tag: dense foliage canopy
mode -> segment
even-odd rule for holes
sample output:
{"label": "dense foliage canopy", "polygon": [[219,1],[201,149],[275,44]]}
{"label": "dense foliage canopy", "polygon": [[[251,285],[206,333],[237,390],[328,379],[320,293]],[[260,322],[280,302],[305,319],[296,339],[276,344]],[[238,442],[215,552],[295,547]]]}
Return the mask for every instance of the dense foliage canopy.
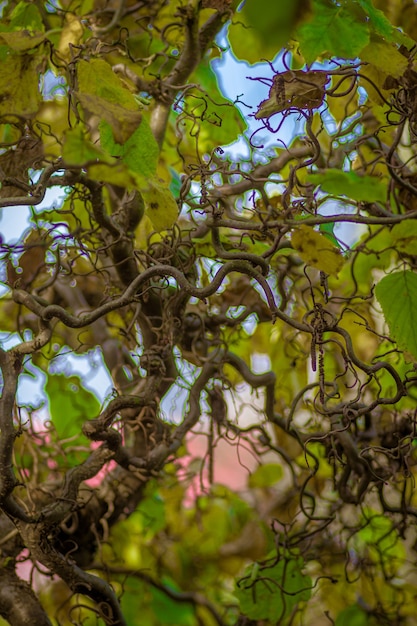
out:
{"label": "dense foliage canopy", "polygon": [[[414,625],[417,588],[417,502],[414,488],[417,469],[417,271],[417,7],[411,0],[234,0],[102,0],[12,1],[1,2],[0,37],[0,228],[31,209],[18,239],[1,238],[0,365],[0,622],[13,625],[213,626],[295,624]],[[247,91],[226,99],[215,72],[234,58],[247,63]]]}

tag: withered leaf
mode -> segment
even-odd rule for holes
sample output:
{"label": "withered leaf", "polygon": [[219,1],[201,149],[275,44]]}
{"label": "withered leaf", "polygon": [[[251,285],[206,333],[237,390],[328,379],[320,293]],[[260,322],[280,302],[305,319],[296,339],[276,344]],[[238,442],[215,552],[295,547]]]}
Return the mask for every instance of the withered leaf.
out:
{"label": "withered leaf", "polygon": [[325,94],[325,86],[329,80],[328,74],[321,71],[311,71],[293,70],[275,74],[268,98],[261,102],[255,115],[255,119],[268,118],[277,113],[293,107],[300,109],[313,109],[318,107],[322,104]]}
{"label": "withered leaf", "polygon": [[[28,173],[29,169],[38,169],[41,165],[43,157],[43,144],[41,139],[33,135],[28,134],[21,137],[16,146],[11,148],[0,155],[0,198],[24,196],[27,192],[25,192],[25,187],[29,182],[29,177]],[[13,184],[13,181],[23,183],[22,187]]]}
{"label": "withered leaf", "polygon": [[44,232],[40,234],[36,231],[31,231],[25,241],[25,250],[19,259],[17,268],[8,259],[7,268],[7,282],[9,286],[14,287],[17,283],[20,289],[29,286],[41,274],[45,272],[45,251],[50,243],[49,236]]}

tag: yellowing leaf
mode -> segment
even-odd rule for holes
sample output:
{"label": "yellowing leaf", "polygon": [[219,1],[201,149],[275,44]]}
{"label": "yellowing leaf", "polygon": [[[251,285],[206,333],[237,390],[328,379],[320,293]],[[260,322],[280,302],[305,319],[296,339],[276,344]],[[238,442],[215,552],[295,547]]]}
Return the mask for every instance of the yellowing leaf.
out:
{"label": "yellowing leaf", "polygon": [[382,39],[377,39],[371,38],[371,42],[361,51],[361,59],[373,65],[380,70],[396,78],[402,77],[408,66],[408,59],[400,53],[394,45],[387,42]]}
{"label": "yellowing leaf", "polygon": [[89,61],[80,60],[77,66],[78,89],[81,93],[98,95],[109,102],[115,102],[122,105],[127,109],[133,110],[137,110],[137,104],[135,99],[128,89],[125,88],[120,80],[112,70],[109,64],[101,59],[93,59]]}
{"label": "yellowing leaf", "polygon": [[149,240],[153,233],[155,233],[155,229],[149,217],[145,213],[138,226],[135,232],[135,247],[140,250],[146,249]]}
{"label": "yellowing leaf", "polygon": [[0,115],[8,115],[12,114],[16,116],[31,117],[36,113],[39,107],[40,98],[39,87],[39,72],[43,61],[43,57],[31,55],[17,55],[9,54],[5,60],[0,62]]}
{"label": "yellowing leaf", "polygon": [[0,41],[5,44],[15,51],[21,52],[32,49],[40,44],[45,38],[46,34],[41,32],[37,33],[33,33],[26,31],[17,31],[13,32],[0,32]]}
{"label": "yellowing leaf", "polygon": [[107,182],[120,187],[129,188],[138,188],[137,178],[133,173],[128,170],[126,166],[121,163],[106,164],[106,163],[91,164],[87,169],[89,177],[100,182]]}
{"label": "yellowing leaf", "polygon": [[115,141],[122,144],[127,141],[139,125],[142,117],[135,99],[131,92],[123,86],[121,81],[112,70],[109,64],[101,59],[93,59],[89,61],[80,60],[77,67],[78,87],[77,96],[83,106],[89,111],[102,117],[111,125]]}
{"label": "yellowing leaf", "polygon": [[326,236],[315,231],[312,227],[305,225],[300,225],[292,234],[291,242],[294,248],[300,255],[300,256],[305,263],[315,268],[328,274],[336,274],[341,271],[344,262],[339,250],[328,240]]}
{"label": "yellowing leaf", "polygon": [[115,141],[120,144],[124,144],[132,135],[141,123],[142,115],[139,110],[134,111],[126,108],[117,102],[110,102],[99,96],[90,94],[76,93],[78,99],[86,110],[98,116],[108,122],[111,127]]}
{"label": "yellowing leaf", "polygon": [[417,225],[416,220],[410,219],[395,225],[392,229],[390,234],[395,248],[400,251],[413,256],[417,255]]}
{"label": "yellowing leaf", "polygon": [[92,161],[94,162],[98,160],[113,161],[113,160],[98,148],[91,143],[85,136],[81,128],[77,127],[66,132],[62,155],[65,162],[69,165],[83,165]]}
{"label": "yellowing leaf", "polygon": [[78,45],[82,38],[84,30],[80,18],[72,13],[66,13],[65,22],[66,22],[62,31],[58,47],[59,55],[65,60],[70,60],[71,56],[71,50],[70,45]]}
{"label": "yellowing leaf", "polygon": [[178,206],[169,188],[154,179],[147,181],[145,187],[140,189],[146,204],[145,214],[149,217],[156,231],[159,232],[171,228],[175,222],[178,216]]}

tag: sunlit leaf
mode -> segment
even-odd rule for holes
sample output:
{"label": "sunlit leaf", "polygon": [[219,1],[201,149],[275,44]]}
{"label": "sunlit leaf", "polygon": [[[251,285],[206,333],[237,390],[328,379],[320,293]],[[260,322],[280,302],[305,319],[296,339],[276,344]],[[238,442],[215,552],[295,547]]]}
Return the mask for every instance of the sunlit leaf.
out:
{"label": "sunlit leaf", "polygon": [[87,420],[96,417],[99,412],[100,405],[96,397],[82,385],[81,379],[75,375],[67,376],[63,374],[48,374],[45,385],[45,389],[48,399],[48,404],[51,418],[60,438],[67,438],[80,434],[82,424]]}
{"label": "sunlit leaf", "polygon": [[243,14],[237,14],[234,19],[230,22],[228,32],[228,37],[233,53],[238,59],[243,60],[251,64],[256,64],[262,59],[274,59],[279,49],[278,45],[273,41],[266,41],[261,37],[259,32],[250,23],[248,18]]}
{"label": "sunlit leaf", "polygon": [[111,127],[115,141],[121,144],[125,143],[131,137],[142,121],[142,114],[139,110],[134,111],[126,108],[117,102],[109,101],[96,94],[87,94],[78,92],[76,94],[83,107],[90,112],[98,115],[109,123]]}
{"label": "sunlit leaf", "polygon": [[305,263],[329,274],[338,274],[343,267],[344,261],[339,249],[330,242],[326,236],[315,231],[312,227],[306,225],[302,225],[292,232],[291,242],[294,248],[298,252]]}
{"label": "sunlit leaf", "polygon": [[78,45],[81,41],[84,31],[82,23],[79,17],[73,13],[67,12],[65,16],[65,24],[59,41],[58,50],[62,58],[69,61],[71,57],[71,46]]}
{"label": "sunlit leaf", "polygon": [[389,518],[369,508],[366,508],[363,515],[362,526],[358,533],[352,538],[356,549],[360,553],[364,553],[371,554],[375,560],[379,560],[384,563],[386,570],[395,574],[404,563],[406,558],[406,551],[403,543],[400,539],[392,522]]}
{"label": "sunlit leaf", "polygon": [[160,183],[157,179],[148,179],[141,190],[145,203],[145,213],[149,218],[155,230],[159,232],[171,228],[175,222],[178,216],[178,205],[170,190],[164,183]]}
{"label": "sunlit leaf", "polygon": [[288,42],[293,31],[299,21],[304,20],[308,17],[311,3],[309,0],[281,0],[280,2],[272,3],[267,0],[247,0],[243,6],[242,13],[259,33],[259,37],[268,43],[273,43],[276,47],[277,51]]}
{"label": "sunlit leaf", "polygon": [[417,314],[417,275],[413,272],[409,270],[395,272],[385,277],[376,285],[375,292],[376,296],[382,308],[385,319],[388,324],[391,336],[398,344],[400,348],[409,351],[417,360],[417,328],[415,322]]}
{"label": "sunlit leaf", "polygon": [[368,20],[373,31],[388,41],[392,41],[404,45],[410,50],[414,44],[413,41],[397,28],[395,28],[383,11],[375,7],[372,0],[358,0],[358,3],[366,13]]}
{"label": "sunlit leaf", "polygon": [[219,88],[216,76],[210,64],[204,63],[199,66],[193,76],[203,91],[197,90],[190,92],[185,104],[185,108],[193,116],[193,121],[188,121],[186,130],[194,136],[198,124],[199,134],[199,146],[202,151],[211,151],[213,147],[226,145],[236,140],[247,129],[247,121],[235,105],[223,96]]}
{"label": "sunlit leaf", "polygon": [[353,200],[369,202],[385,202],[387,193],[386,183],[376,177],[368,176],[359,176],[356,172],[352,171],[347,172],[335,169],[328,169],[324,172],[319,174],[309,174],[306,180],[314,185],[320,185],[324,191],[337,195],[344,195]]}

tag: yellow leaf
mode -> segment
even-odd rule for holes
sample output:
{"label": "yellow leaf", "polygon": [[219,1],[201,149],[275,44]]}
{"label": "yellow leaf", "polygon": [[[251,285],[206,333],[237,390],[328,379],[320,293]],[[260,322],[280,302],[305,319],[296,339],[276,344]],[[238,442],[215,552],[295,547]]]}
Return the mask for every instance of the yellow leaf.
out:
{"label": "yellow leaf", "polygon": [[78,45],[82,39],[83,33],[83,27],[79,17],[71,13],[67,13],[65,17],[65,24],[62,31],[58,47],[58,50],[62,58],[67,61],[71,59],[71,45]]}
{"label": "yellow leaf", "polygon": [[149,217],[145,214],[139,224],[135,231],[135,248],[141,250],[146,250],[149,240],[152,235],[155,231],[154,227]]}
{"label": "yellow leaf", "polygon": [[372,38],[370,44],[363,49],[360,55],[362,60],[370,63],[387,75],[388,74],[396,78],[401,78],[404,74],[409,64],[408,58],[402,54],[395,46],[394,44],[384,41],[386,40]]}
{"label": "yellow leaf", "polygon": [[[361,84],[365,89],[371,101],[380,106],[384,106],[385,103],[383,98],[389,102],[390,94],[394,91],[386,89],[386,87],[388,74],[374,64],[367,65],[364,65],[361,69],[361,78],[360,80]],[[376,85],[377,89],[373,86]]]}
{"label": "yellow leaf", "polygon": [[315,231],[312,227],[305,225],[300,225],[292,234],[291,240],[293,248],[297,251],[304,262],[313,267],[328,274],[337,274],[342,268],[344,262],[339,250],[323,235]]}
{"label": "yellow leaf", "polygon": [[33,55],[15,55],[9,54],[4,61],[0,61],[0,115],[8,115],[12,114],[16,116],[27,117],[33,116],[38,110],[40,101],[39,84],[39,74],[44,58]]}
{"label": "yellow leaf", "polygon": [[123,84],[113,71],[108,63],[101,59],[93,59],[89,61],[82,60],[78,62],[77,70],[78,86],[77,97],[84,108],[106,120],[111,126],[114,138],[117,143],[124,144],[131,136],[138,127],[142,119],[137,103],[133,95]]}
{"label": "yellow leaf", "polygon": [[122,187],[130,189],[137,188],[137,177],[131,172],[121,163],[110,164],[102,163],[98,163],[87,166],[88,175],[91,179],[103,182],[107,182]]}
{"label": "yellow leaf", "polygon": [[141,191],[146,204],[145,214],[149,217],[156,231],[159,232],[171,228],[175,222],[178,216],[178,206],[174,197],[168,187],[154,180],[148,180],[146,186]]}
{"label": "yellow leaf", "polygon": [[14,51],[21,52],[32,49],[40,44],[46,37],[45,33],[40,32],[38,33],[32,33],[28,31],[19,31],[15,32],[4,32],[0,33],[0,40]]}

